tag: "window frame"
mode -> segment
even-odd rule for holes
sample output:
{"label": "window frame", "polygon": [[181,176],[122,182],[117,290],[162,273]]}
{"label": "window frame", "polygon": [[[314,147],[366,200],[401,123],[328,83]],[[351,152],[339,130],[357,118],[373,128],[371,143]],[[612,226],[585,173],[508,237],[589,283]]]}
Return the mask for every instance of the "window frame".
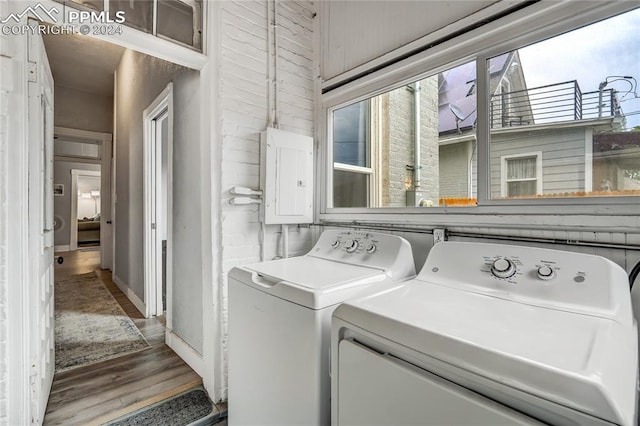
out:
{"label": "window frame", "polygon": [[[488,68],[486,64],[490,58],[638,8],[625,2],[587,2],[580,4],[573,2],[538,2],[494,21],[450,39],[409,57],[323,93],[320,99],[319,117],[322,124],[319,129],[319,140],[324,141],[320,151],[318,168],[320,172],[317,214],[320,221],[353,220],[354,215],[376,222],[447,223],[452,214],[487,218],[491,215],[584,215],[586,210],[595,215],[636,216],[640,197],[629,196],[522,199],[491,199],[490,186],[490,138],[489,113],[490,101]],[[477,154],[477,206],[456,207],[404,208],[332,208],[333,184],[331,177],[333,167],[332,112],[349,104],[369,98],[470,61],[475,61],[477,68],[476,92],[478,97]],[[489,223],[493,220],[478,219],[478,223]],[[332,79],[334,87],[339,77]]]}
{"label": "window frame", "polygon": [[[508,183],[520,181],[536,181],[536,195],[541,195],[543,191],[543,184],[542,155],[542,151],[533,152],[505,155],[500,157],[500,162],[501,166],[500,171],[500,188],[501,186],[500,196],[504,198],[508,198]],[[528,159],[531,158],[535,158],[536,162],[536,178],[511,180],[508,177],[508,162],[512,160]]]}

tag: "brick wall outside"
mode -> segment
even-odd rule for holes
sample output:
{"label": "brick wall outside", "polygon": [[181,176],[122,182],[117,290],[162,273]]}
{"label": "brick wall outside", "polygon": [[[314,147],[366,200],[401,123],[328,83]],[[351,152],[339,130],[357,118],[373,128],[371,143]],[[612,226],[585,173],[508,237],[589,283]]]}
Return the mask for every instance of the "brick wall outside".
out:
{"label": "brick wall outside", "polygon": [[[414,189],[414,172],[406,167],[414,165],[414,96],[413,91],[407,85],[382,95],[383,140],[382,145],[383,164],[382,168],[383,182],[382,207],[406,207],[406,189]],[[438,100],[437,77],[429,77],[420,82],[420,94],[421,146],[420,150],[421,182],[420,189],[427,199],[432,199],[436,205],[439,194],[438,111]]]}

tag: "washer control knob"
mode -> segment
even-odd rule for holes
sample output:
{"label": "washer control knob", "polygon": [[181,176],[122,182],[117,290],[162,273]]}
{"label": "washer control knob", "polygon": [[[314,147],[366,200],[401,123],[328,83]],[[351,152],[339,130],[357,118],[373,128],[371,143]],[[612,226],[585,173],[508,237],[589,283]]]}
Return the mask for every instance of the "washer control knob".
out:
{"label": "washer control knob", "polygon": [[334,249],[335,249],[339,248],[340,244],[340,241],[339,240],[335,240],[331,243],[331,247]]}
{"label": "washer control knob", "polygon": [[357,240],[353,239],[354,240],[347,240],[345,244],[346,251],[347,253],[351,253],[355,252],[358,248],[359,247],[359,243]]}
{"label": "washer control knob", "polygon": [[372,254],[376,252],[377,251],[377,247],[373,242],[366,247],[366,252],[370,254]]}
{"label": "washer control knob", "polygon": [[537,275],[539,279],[544,280],[550,280],[554,277],[555,273],[553,269],[549,266],[545,265],[541,266],[537,269]]}
{"label": "washer control knob", "polygon": [[491,271],[494,276],[501,278],[508,278],[514,275],[516,271],[515,265],[509,259],[505,258],[499,258],[494,261],[491,267]]}

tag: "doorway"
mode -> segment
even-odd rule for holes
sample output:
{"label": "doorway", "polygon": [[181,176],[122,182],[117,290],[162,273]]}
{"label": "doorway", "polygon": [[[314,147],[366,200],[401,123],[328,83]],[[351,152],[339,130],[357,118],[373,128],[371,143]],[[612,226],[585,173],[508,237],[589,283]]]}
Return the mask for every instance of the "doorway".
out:
{"label": "doorway", "polygon": [[95,247],[99,247],[101,242],[100,236],[101,232],[101,171],[71,169],[72,178],[71,185],[71,203],[70,232],[70,250],[77,250],[78,248]]}
{"label": "doorway", "polygon": [[[173,173],[172,169],[173,157],[172,147],[173,123],[173,86],[170,82],[165,88],[143,113],[144,139],[143,143],[144,155],[144,229],[145,296],[146,317],[164,315],[171,299],[172,255],[172,243],[168,236],[172,234],[172,187]],[[169,327],[171,323],[170,312],[166,312],[166,320]]]}

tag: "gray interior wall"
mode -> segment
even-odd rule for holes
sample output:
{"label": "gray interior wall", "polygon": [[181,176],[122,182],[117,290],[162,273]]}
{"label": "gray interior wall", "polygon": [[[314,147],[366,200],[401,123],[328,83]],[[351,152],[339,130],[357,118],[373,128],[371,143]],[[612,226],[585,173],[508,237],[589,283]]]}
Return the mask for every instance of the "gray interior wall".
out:
{"label": "gray interior wall", "polygon": [[176,76],[174,83],[173,199],[173,235],[168,237],[173,239],[173,278],[172,321],[173,331],[202,355],[203,335],[202,288],[204,280],[203,270],[202,239],[208,237],[203,231],[201,212],[201,196],[203,175],[201,170],[199,130],[200,126],[199,113],[200,98],[199,93],[199,74],[194,71],[187,71]]}
{"label": "gray interior wall", "polygon": [[114,275],[140,299],[144,301],[143,245],[143,112],[166,87],[169,82],[174,82],[174,188],[173,197],[174,213],[173,236],[175,245],[173,263],[174,332],[197,351],[202,353],[202,317],[201,218],[200,193],[199,120],[198,73],[170,63],[132,51],[128,49],[123,55],[117,70],[116,85],[116,185],[115,250],[116,254]]}
{"label": "gray interior wall", "polygon": [[107,133],[112,133],[113,129],[113,97],[107,96],[103,96],[56,85],[54,89],[55,91],[54,108],[54,122],[56,126]]}
{"label": "gray interior wall", "polygon": [[54,218],[56,222],[56,227],[61,226],[54,233],[54,242],[55,246],[62,246],[70,244],[70,229],[71,207],[71,169],[100,171],[100,164],[95,164],[64,161],[54,161],[54,183],[64,185],[64,196],[54,196]]}

